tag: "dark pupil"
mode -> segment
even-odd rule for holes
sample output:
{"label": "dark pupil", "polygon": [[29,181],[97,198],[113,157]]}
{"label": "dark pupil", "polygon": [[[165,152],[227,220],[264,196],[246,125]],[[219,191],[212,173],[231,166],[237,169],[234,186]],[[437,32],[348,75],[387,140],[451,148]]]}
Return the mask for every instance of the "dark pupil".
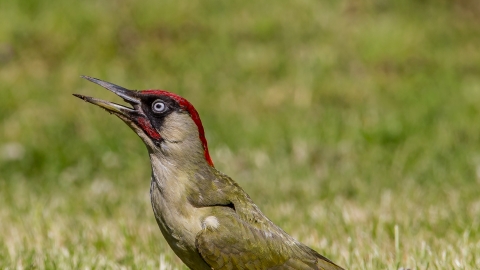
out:
{"label": "dark pupil", "polygon": [[159,111],[163,110],[164,105],[162,104],[164,103],[159,103],[161,102],[157,103],[154,105],[155,110]]}

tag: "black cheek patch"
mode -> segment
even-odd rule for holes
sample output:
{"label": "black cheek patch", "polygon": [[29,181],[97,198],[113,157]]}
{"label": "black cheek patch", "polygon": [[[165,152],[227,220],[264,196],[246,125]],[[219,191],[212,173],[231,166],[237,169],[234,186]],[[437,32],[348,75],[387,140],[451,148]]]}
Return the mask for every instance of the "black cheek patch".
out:
{"label": "black cheek patch", "polygon": [[[147,119],[144,119],[145,122],[143,124],[148,127],[149,126],[152,131],[152,135],[154,131],[158,135],[164,123],[166,117],[173,112],[179,110],[180,108],[177,102],[168,97],[164,97],[160,98],[151,96],[152,97],[146,97],[142,102],[142,109]],[[162,113],[157,113],[153,112],[152,108],[152,104],[159,99],[163,101],[166,107],[166,111]],[[157,136],[161,139],[161,134]],[[150,137],[154,138],[148,133]],[[144,129],[143,125],[141,129]]]}

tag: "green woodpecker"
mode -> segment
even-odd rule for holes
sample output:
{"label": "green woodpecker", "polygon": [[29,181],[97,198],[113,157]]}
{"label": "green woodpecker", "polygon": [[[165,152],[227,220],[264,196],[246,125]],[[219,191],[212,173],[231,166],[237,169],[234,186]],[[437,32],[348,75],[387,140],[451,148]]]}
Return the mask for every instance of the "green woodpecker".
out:
{"label": "green woodpecker", "polygon": [[310,269],[341,270],[339,266],[289,235],[267,218],[254,203],[247,193],[231,178],[216,170],[210,157],[203,127],[198,113],[191,103],[176,94],[161,90],[133,91],[92,77],[81,76],[115,93],[132,106],[129,107],[91,97],[73,94],[77,97],[101,107],[123,120],[143,141],[148,149],[152,170],[150,190],[152,208],[160,230],[170,246],[176,254],[189,268],[197,270],[210,269]]}

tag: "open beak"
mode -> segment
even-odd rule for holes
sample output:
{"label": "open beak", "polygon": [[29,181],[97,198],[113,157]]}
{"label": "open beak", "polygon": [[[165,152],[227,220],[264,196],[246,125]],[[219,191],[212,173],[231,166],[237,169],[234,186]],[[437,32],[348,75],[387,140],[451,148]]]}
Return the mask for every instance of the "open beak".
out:
{"label": "open beak", "polygon": [[133,106],[133,108],[131,108],[115,103],[91,97],[81,95],[77,94],[73,94],[73,95],[86,101],[101,107],[111,113],[117,114],[119,116],[123,116],[131,120],[134,114],[138,114],[138,110],[140,106],[140,100],[138,97],[138,91],[129,90],[120,86],[111,83],[87,76],[81,76],[81,77],[99,85],[111,91],[122,98],[126,102]]}
{"label": "open beak", "polygon": [[122,98],[126,102],[130,104],[133,108],[128,107],[115,103],[77,94],[72,94],[75,96],[105,109],[107,111],[114,114],[124,121],[131,128],[146,142],[145,138],[140,134],[145,133],[152,141],[156,146],[162,138],[158,131],[153,126],[141,109],[141,95],[139,91],[129,90],[120,86],[94,78],[87,76],[80,76],[103,87],[111,91]]}

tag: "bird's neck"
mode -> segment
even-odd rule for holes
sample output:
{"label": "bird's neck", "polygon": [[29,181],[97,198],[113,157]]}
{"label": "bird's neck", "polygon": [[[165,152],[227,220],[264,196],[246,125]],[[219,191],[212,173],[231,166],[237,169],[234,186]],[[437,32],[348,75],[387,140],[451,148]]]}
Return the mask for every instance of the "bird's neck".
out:
{"label": "bird's neck", "polygon": [[195,162],[182,159],[172,159],[162,153],[150,153],[150,158],[152,169],[152,180],[162,193],[166,199],[179,203],[181,202],[186,203],[188,192],[192,190],[197,190],[196,186],[195,176],[205,168],[210,169],[211,167],[207,165],[207,161],[203,159],[199,159]]}
{"label": "bird's neck", "polygon": [[152,179],[160,190],[164,193],[163,191],[170,193],[178,189],[179,192],[182,192],[182,187],[187,179],[183,179],[189,174],[180,166],[179,167],[175,160],[171,160],[171,161],[160,155],[150,154],[150,158],[152,170]]}
{"label": "bird's neck", "polygon": [[188,199],[188,193],[191,189],[191,185],[195,183],[191,178],[198,170],[193,165],[185,164],[180,164],[174,160],[167,159],[165,156],[160,155],[150,154],[152,169],[152,179],[150,193],[152,206],[158,225],[170,246],[174,251],[185,263],[191,267],[195,266],[195,269],[208,269],[203,260],[199,255],[195,247],[195,238],[202,227],[201,222],[206,215],[207,217],[210,209],[204,208],[198,208],[191,204]]}

